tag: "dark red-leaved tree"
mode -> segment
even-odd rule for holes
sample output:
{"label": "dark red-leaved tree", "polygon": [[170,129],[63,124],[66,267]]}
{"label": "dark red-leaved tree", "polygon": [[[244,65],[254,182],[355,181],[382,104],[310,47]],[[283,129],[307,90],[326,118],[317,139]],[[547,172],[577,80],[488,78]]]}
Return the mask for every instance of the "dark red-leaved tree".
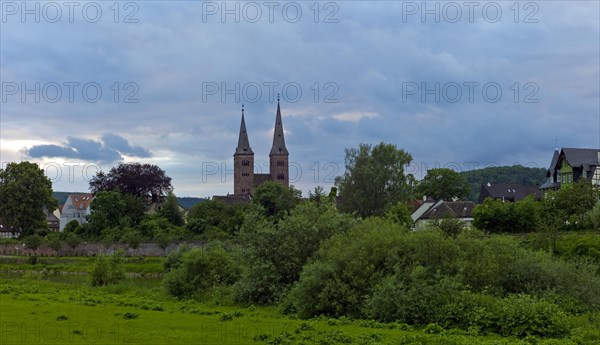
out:
{"label": "dark red-leaved tree", "polygon": [[171,178],[166,175],[164,170],[157,166],[151,164],[129,163],[123,163],[113,168],[107,173],[99,172],[89,182],[91,192],[95,194],[100,191],[118,191],[125,195],[132,195],[138,198],[148,205],[152,203],[161,202],[166,195],[173,190],[171,183]]}

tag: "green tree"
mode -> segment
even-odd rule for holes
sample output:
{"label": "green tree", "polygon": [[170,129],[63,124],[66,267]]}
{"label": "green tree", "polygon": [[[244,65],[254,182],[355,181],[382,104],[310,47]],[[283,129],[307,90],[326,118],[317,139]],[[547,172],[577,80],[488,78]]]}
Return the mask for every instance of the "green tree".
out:
{"label": "green tree", "polygon": [[124,214],[132,220],[130,225],[135,226],[141,222],[145,216],[146,207],[145,207],[144,203],[141,198],[134,195],[126,194],[121,196],[125,204]]}
{"label": "green tree", "polygon": [[39,168],[37,164],[25,161],[18,163],[9,163],[5,169],[0,169],[0,218],[5,226],[12,228],[22,235],[33,232],[35,228],[48,228],[42,208],[46,207],[49,210],[54,210],[57,206],[57,200],[52,197],[52,182],[44,174],[44,170]]}
{"label": "green tree", "polygon": [[302,268],[310,259],[319,248],[322,242],[336,234],[346,232],[355,221],[351,216],[340,214],[332,203],[302,202],[285,217],[275,225],[269,218],[265,217],[261,209],[249,211],[241,233],[241,237],[246,246],[244,261],[249,263],[248,268],[236,288],[236,295],[238,300],[249,303],[269,304],[281,300],[294,283],[298,281]]}
{"label": "green tree", "polygon": [[78,221],[76,220],[71,220],[71,221],[67,223],[64,229],[64,233],[66,234],[71,233],[77,233],[77,229],[78,229],[80,225]]}
{"label": "green tree", "polygon": [[180,226],[184,225],[184,218],[176,197],[171,191],[169,193],[159,212],[160,215],[168,220],[172,225]]}
{"label": "green tree", "polygon": [[412,228],[413,224],[413,221],[411,217],[411,213],[410,209],[408,205],[403,203],[398,203],[393,206],[386,212],[385,217],[389,219],[398,224],[404,225],[408,228]]}
{"label": "green tree", "polygon": [[65,241],[73,250],[82,243],[82,241],[80,237],[75,233],[73,232],[71,232],[67,234],[65,238]]}
{"label": "green tree", "polygon": [[555,223],[562,230],[579,230],[584,228],[588,223],[588,219],[587,215],[594,207],[599,200],[600,196],[600,190],[584,179],[580,179],[578,182],[562,186],[559,190],[549,192],[544,196],[542,208],[543,210],[543,217]]}
{"label": "green tree", "polygon": [[238,233],[244,219],[244,210],[247,205],[228,205],[218,200],[207,200],[196,204],[188,211],[186,227],[190,233],[196,236],[204,234],[208,229],[216,228],[227,233],[232,236]]}
{"label": "green tree", "polygon": [[139,232],[130,228],[129,229],[125,229],[122,238],[121,236],[121,240],[124,244],[125,242],[129,247],[133,249],[137,249],[141,243],[143,237],[142,236]]}
{"label": "green tree", "polygon": [[512,203],[505,202],[498,200],[494,200],[487,198],[484,203],[476,206],[473,211],[473,226],[488,233],[507,233],[518,232],[517,226],[518,222],[514,210]]}
{"label": "green tree", "polygon": [[121,196],[118,192],[105,191],[101,191],[96,194],[94,199],[91,204],[92,213],[88,217],[89,223],[95,236],[100,237],[103,230],[107,228],[116,227],[120,225],[121,220],[125,215],[124,213],[126,205]]}
{"label": "green tree", "polygon": [[451,200],[454,198],[462,199],[467,198],[470,194],[470,186],[460,174],[448,168],[429,169],[426,175],[418,184],[416,190],[417,194],[422,196],[423,195],[434,198],[436,200]]}
{"label": "green tree", "polygon": [[273,181],[269,181],[262,184],[256,188],[255,193],[252,199],[252,203],[263,207],[266,216],[276,219],[280,219],[287,214],[300,202],[301,192],[292,186],[286,187],[279,183]]}
{"label": "green tree", "polygon": [[387,144],[382,142],[374,147],[368,144],[360,144],[358,149],[345,149],[345,166],[346,170],[344,175],[336,178],[336,182],[341,200],[340,210],[350,213],[354,212],[363,217],[382,215],[391,207],[399,202],[407,202],[411,196],[414,179],[411,174],[405,174],[405,166],[411,162],[413,156],[391,144]]}
{"label": "green tree", "polygon": [[24,238],[24,242],[26,246],[26,247],[31,249],[35,252],[40,246],[42,246],[45,240],[44,237],[34,234],[28,236]]}
{"label": "green tree", "polygon": [[102,286],[116,283],[125,279],[125,271],[122,265],[123,263],[124,251],[121,249],[114,252],[111,256],[107,257],[103,255],[98,256],[90,275],[90,284],[93,286]]}
{"label": "green tree", "polygon": [[53,249],[57,252],[61,249],[64,243],[61,239],[61,238],[60,234],[56,232],[51,232],[53,233],[48,234],[46,238],[47,244],[49,247]]}
{"label": "green tree", "polygon": [[232,254],[224,249],[221,245],[215,245],[205,249],[193,249],[181,248],[174,255],[170,255],[171,260],[175,259],[178,262],[171,262],[170,269],[165,276],[163,284],[171,295],[178,297],[193,297],[196,293],[205,291],[210,288],[222,285],[231,285],[237,280],[241,272],[241,268],[239,264]]}

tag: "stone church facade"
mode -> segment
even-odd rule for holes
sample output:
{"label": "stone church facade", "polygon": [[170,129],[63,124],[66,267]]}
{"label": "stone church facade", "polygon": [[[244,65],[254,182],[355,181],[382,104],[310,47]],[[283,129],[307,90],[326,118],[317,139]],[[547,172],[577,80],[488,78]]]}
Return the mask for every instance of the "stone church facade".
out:
{"label": "stone church facade", "polygon": [[269,155],[269,173],[267,174],[254,172],[254,153],[250,145],[249,138],[246,128],[244,109],[242,105],[242,114],[237,147],[233,156],[234,164],[234,193],[227,196],[215,196],[214,199],[219,199],[228,203],[238,203],[249,199],[254,193],[255,188],[261,184],[268,181],[275,181],[287,187],[289,186],[289,153],[286,147],[285,142],[279,98],[278,99],[272,146]]}

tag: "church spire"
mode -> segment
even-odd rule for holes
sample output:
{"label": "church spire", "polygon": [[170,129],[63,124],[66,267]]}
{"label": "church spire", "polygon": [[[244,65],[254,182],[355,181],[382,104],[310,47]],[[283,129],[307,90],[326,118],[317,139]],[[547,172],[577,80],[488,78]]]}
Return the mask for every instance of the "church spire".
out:
{"label": "church spire", "polygon": [[242,115],[239,135],[238,144],[236,150],[235,155],[252,155],[254,154],[250,146],[247,132],[245,122],[244,111],[244,107],[242,104]]}
{"label": "church spire", "polygon": [[289,155],[288,151],[285,145],[284,134],[282,123],[281,110],[280,112],[279,94],[278,96],[278,100],[275,125],[274,132],[273,140],[273,144],[270,152],[270,156],[275,155]]}

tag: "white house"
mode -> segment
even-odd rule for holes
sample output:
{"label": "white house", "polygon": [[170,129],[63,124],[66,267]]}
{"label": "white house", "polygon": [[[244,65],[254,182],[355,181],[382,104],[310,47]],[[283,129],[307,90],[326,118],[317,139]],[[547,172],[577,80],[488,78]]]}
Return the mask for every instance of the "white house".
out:
{"label": "white house", "polygon": [[425,202],[412,214],[412,218],[415,224],[414,229],[419,230],[426,228],[430,222],[447,218],[455,218],[460,220],[467,226],[473,222],[473,217],[472,213],[476,204],[470,201],[448,201],[440,200],[436,202]]}
{"label": "white house", "polygon": [[91,214],[91,203],[94,197],[93,194],[70,194],[67,198],[64,205],[63,204],[62,211],[60,217],[60,231],[63,231],[66,225],[71,221],[76,220],[80,224],[87,223],[86,216]]}

